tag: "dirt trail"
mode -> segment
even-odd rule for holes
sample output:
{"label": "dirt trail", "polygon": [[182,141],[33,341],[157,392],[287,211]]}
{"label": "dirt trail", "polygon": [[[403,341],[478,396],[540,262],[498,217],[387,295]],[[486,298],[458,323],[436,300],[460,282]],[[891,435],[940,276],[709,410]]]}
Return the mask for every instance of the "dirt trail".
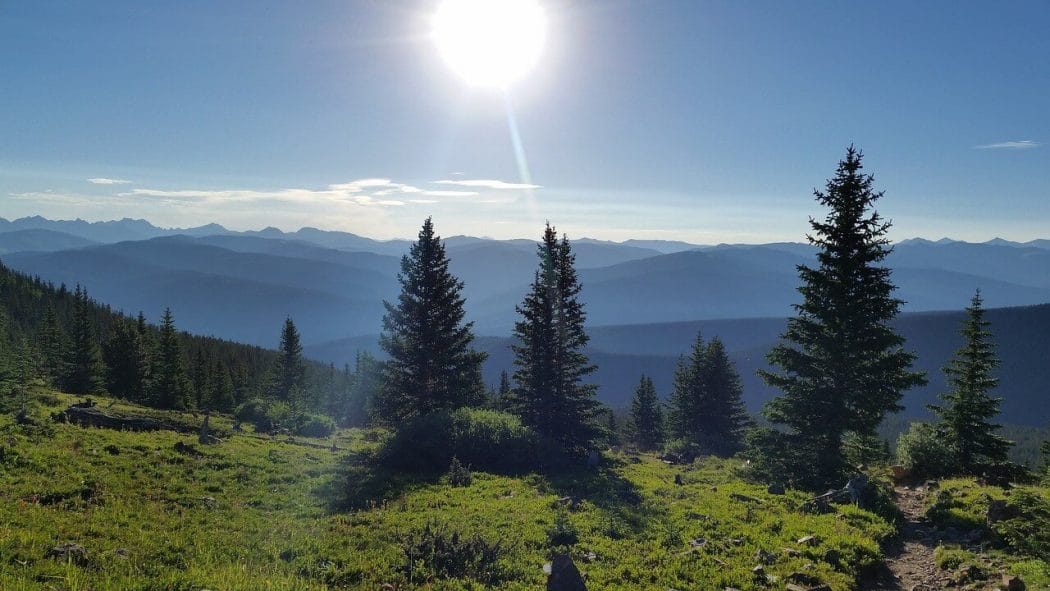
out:
{"label": "dirt trail", "polygon": [[950,574],[938,568],[934,561],[934,549],[937,544],[938,537],[936,528],[925,519],[925,489],[919,488],[897,487],[895,491],[898,506],[905,516],[900,538],[884,550],[887,556],[884,568],[871,580],[861,587],[868,591],[900,590],[907,591],[931,591],[947,588]]}

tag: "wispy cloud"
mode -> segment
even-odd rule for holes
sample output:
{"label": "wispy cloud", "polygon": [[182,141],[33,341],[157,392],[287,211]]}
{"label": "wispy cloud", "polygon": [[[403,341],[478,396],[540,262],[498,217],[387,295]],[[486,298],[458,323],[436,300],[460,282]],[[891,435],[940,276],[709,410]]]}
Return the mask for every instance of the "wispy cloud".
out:
{"label": "wispy cloud", "polygon": [[438,197],[466,197],[475,196],[480,193],[473,191],[440,190],[426,190],[421,192],[422,195]]}
{"label": "wispy cloud", "polygon": [[111,185],[130,184],[134,181],[122,179],[117,179],[97,177],[98,178],[90,178],[86,179],[89,183],[101,185]]}
{"label": "wispy cloud", "polygon": [[450,185],[490,189],[496,189],[505,190],[516,189],[520,190],[525,189],[538,189],[543,187],[539,185],[524,183],[511,183],[503,181],[490,179],[471,179],[457,180],[446,179],[434,181],[434,184]]}
{"label": "wispy cloud", "polygon": [[1010,141],[974,146],[974,149],[996,149],[1019,150],[1036,148],[1042,145],[1040,142],[1029,140],[1022,140],[1018,141]]}
{"label": "wispy cloud", "polygon": [[191,189],[171,190],[147,188],[137,188],[117,195],[124,197],[150,197],[183,202],[201,202],[205,203],[238,202],[247,203],[260,202],[315,203],[335,202],[354,203],[363,206],[402,206],[406,203],[402,200],[379,198],[395,193],[421,193],[413,187],[392,182],[388,179],[362,179],[353,181],[328,185],[325,189],[290,188],[275,190],[227,189],[219,190],[203,190]]}

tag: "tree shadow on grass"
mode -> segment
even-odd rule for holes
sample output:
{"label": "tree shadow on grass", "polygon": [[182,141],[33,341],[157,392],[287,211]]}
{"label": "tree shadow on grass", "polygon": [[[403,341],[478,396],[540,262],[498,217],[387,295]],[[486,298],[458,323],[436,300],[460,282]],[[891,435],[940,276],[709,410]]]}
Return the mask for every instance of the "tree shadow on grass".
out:
{"label": "tree shadow on grass", "polygon": [[[524,476],[532,473],[542,478],[544,492],[551,492],[559,497],[559,502],[572,511],[581,501],[587,501],[637,532],[642,529],[646,520],[642,496],[636,486],[616,471],[624,462],[606,456],[598,467],[587,467],[584,461],[576,459],[571,460],[549,461],[532,469],[487,469],[478,471],[507,476]],[[329,512],[336,513],[377,507],[417,490],[438,483],[447,470],[447,466],[408,469],[393,465],[376,451],[353,451],[340,462],[336,477],[314,491],[323,500]]]}
{"label": "tree shadow on grass", "polygon": [[352,451],[341,461],[336,473],[336,477],[313,492],[323,500],[329,513],[339,513],[356,510],[374,508],[415,490],[438,482],[443,472],[435,470],[423,471],[419,470],[407,471],[386,465],[374,451]]}

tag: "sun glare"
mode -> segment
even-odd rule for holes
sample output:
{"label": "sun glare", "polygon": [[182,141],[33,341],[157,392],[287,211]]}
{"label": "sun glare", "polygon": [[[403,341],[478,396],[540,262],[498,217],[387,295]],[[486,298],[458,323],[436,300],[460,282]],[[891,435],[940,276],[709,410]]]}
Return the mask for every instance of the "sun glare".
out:
{"label": "sun glare", "polygon": [[543,10],[535,0],[443,0],[433,18],[432,34],[442,56],[454,71],[469,84],[482,87],[505,88],[517,82],[534,67],[542,51],[545,39],[545,19]]}

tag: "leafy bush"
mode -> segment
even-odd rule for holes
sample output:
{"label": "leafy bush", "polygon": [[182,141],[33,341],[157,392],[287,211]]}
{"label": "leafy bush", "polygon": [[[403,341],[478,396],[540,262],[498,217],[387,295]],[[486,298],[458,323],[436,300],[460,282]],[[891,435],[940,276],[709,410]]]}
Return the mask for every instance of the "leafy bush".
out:
{"label": "leafy bush", "polygon": [[469,468],[463,465],[456,456],[453,456],[448,475],[448,481],[451,486],[458,487],[464,487],[469,486],[472,482],[472,474]]}
{"label": "leafy bush", "polygon": [[698,457],[702,456],[702,450],[699,444],[682,439],[675,439],[668,442],[664,449],[664,456],[675,458],[678,463],[691,463]]}
{"label": "leafy bush", "polygon": [[552,526],[547,532],[547,546],[553,550],[563,550],[574,545],[578,542],[578,531],[571,521],[568,511],[561,507],[555,515],[555,520]]}
{"label": "leafy bush", "polygon": [[336,424],[332,419],[325,415],[302,413],[297,413],[286,403],[279,401],[263,399],[252,399],[243,403],[235,410],[234,415],[238,420],[250,423],[260,432],[272,432],[282,429],[287,429],[295,434],[310,437],[327,437],[336,430]]}
{"label": "leafy bush", "polygon": [[854,466],[862,465],[885,464],[889,458],[888,444],[885,440],[876,435],[860,434],[852,431],[846,433],[843,438],[843,453],[848,463]]}
{"label": "leafy bush", "polygon": [[470,578],[487,585],[492,585],[499,582],[504,572],[498,562],[506,551],[500,543],[492,543],[476,535],[464,537],[457,532],[449,532],[446,528],[427,524],[424,529],[405,538],[401,544],[406,560],[406,575],[410,583],[446,579]]}
{"label": "leafy bush", "polygon": [[913,423],[907,432],[900,435],[897,442],[897,457],[900,464],[911,471],[914,476],[920,478],[945,476],[953,473],[957,470],[956,455],[955,450],[938,435],[934,426],[926,423]]}
{"label": "leafy bush", "polygon": [[325,415],[311,414],[306,414],[300,416],[296,422],[297,424],[295,431],[296,434],[307,437],[328,437],[336,430],[336,423],[332,418]]}
{"label": "leafy bush", "polygon": [[408,471],[431,473],[439,466],[449,466],[453,457],[479,470],[501,473],[515,473],[528,470],[534,463],[538,441],[534,433],[522,425],[516,416],[496,411],[479,409],[460,409],[452,412],[445,411],[423,416],[402,426],[379,453],[379,462],[388,467]]}
{"label": "leafy bush", "polygon": [[1010,509],[1017,517],[998,522],[993,527],[1005,542],[1022,553],[1050,562],[1050,500],[1029,490],[1019,489],[1010,498],[1008,505]]}

